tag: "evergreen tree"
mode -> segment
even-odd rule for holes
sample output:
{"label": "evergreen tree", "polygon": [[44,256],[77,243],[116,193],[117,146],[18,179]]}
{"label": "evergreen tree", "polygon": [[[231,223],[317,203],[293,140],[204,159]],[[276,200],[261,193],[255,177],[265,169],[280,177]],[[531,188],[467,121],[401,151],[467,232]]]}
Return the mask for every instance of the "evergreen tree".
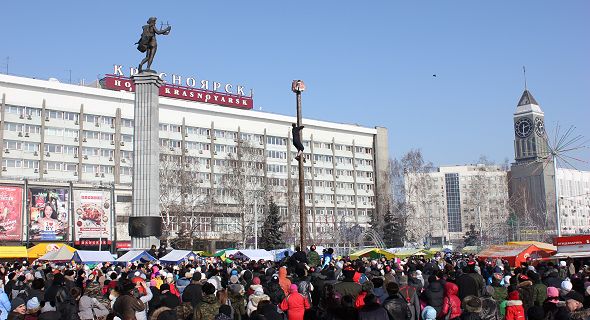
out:
{"label": "evergreen tree", "polygon": [[396,217],[388,208],[388,210],[384,217],[383,230],[383,240],[388,248],[394,247],[403,247],[404,243],[404,238],[405,230],[403,224],[403,219]]}
{"label": "evergreen tree", "polygon": [[479,235],[477,230],[476,232],[475,225],[471,223],[469,231],[467,231],[465,236],[464,237],[464,245],[467,246],[477,246],[479,241]]}
{"label": "evergreen tree", "polygon": [[279,208],[274,202],[273,198],[271,197],[268,208],[268,213],[263,224],[262,229],[262,236],[260,242],[261,247],[267,250],[279,249],[285,246],[282,237],[281,229],[283,225],[280,220]]}

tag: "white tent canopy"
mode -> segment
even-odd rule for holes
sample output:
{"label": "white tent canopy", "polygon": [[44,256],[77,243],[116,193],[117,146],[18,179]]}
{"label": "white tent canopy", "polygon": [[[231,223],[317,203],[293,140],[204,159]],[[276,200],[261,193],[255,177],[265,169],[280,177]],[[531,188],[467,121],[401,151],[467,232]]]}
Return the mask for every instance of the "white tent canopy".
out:
{"label": "white tent canopy", "polygon": [[46,254],[39,258],[40,261],[45,261],[62,262],[71,261],[73,257],[74,253],[69,251],[67,247],[67,246],[64,245],[57,250],[48,252]]}
{"label": "white tent canopy", "polygon": [[116,262],[123,263],[134,262],[139,260],[144,261],[152,261],[157,259],[151,255],[145,250],[131,250],[126,253],[117,259]]}
{"label": "white tent canopy", "polygon": [[192,257],[195,258],[198,256],[192,251],[188,250],[172,250],[172,251],[163,257],[159,259],[160,262],[167,263],[177,263],[184,260],[187,260]]}
{"label": "white tent canopy", "polygon": [[91,251],[79,250],[74,253],[73,260],[78,263],[94,263],[113,262],[114,259],[111,253],[107,251]]}
{"label": "white tent canopy", "polygon": [[273,253],[263,249],[245,249],[241,250],[230,250],[226,251],[226,258],[232,256],[238,259],[243,259],[245,258],[251,260],[265,260],[274,261],[275,257]]}

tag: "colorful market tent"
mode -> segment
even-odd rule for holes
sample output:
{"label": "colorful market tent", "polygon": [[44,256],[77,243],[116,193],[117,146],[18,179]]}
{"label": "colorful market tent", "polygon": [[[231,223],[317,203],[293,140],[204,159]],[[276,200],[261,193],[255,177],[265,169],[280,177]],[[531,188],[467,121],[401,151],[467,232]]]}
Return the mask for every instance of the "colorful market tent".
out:
{"label": "colorful market tent", "polygon": [[75,253],[70,251],[68,246],[67,245],[63,245],[56,251],[52,251],[48,252],[44,255],[41,257],[37,259],[41,261],[62,262],[67,262],[72,260],[74,254]]}
{"label": "colorful market tent", "polygon": [[28,249],[28,255],[29,259],[37,259],[45,255],[50,252],[54,251],[58,251],[61,247],[66,247],[68,251],[72,253],[76,251],[76,249],[67,245],[63,243],[40,243]]}
{"label": "colorful market tent", "polygon": [[375,259],[379,258],[384,257],[387,259],[391,259],[391,258],[395,257],[395,255],[382,249],[376,248],[367,248],[360,250],[351,254],[350,253],[350,258],[353,259],[358,259],[364,257]]}
{"label": "colorful market tent", "polygon": [[499,258],[506,259],[511,266],[519,266],[529,258],[536,259],[540,259],[550,257],[549,253],[533,245],[493,245],[481,251],[477,254],[480,259],[493,258]]}
{"label": "colorful market tent", "polygon": [[261,260],[270,261],[274,261],[275,257],[272,253],[266,250],[262,249],[245,249],[241,250],[227,250],[225,253],[228,258],[232,259],[251,260],[256,261]]}
{"label": "colorful market tent", "polygon": [[276,262],[281,261],[284,257],[285,259],[285,253],[288,253],[290,257],[294,252],[294,251],[289,248],[284,248],[286,249],[279,249],[271,250],[271,252],[274,256],[274,261]]}
{"label": "colorful market tent", "polygon": [[22,258],[26,258],[28,257],[28,253],[26,247],[22,246],[0,246],[0,259],[5,259]]}
{"label": "colorful market tent", "polygon": [[[391,253],[393,253],[395,257],[403,259],[412,256],[420,255],[424,254],[422,249],[410,248],[402,248],[400,249],[395,250]],[[390,252],[392,251],[387,250]]]}
{"label": "colorful market tent", "polygon": [[466,246],[461,249],[461,251],[462,253],[467,254],[475,254],[481,251],[481,248],[478,246]]}
{"label": "colorful market tent", "polygon": [[126,263],[133,262],[137,261],[146,262],[157,260],[156,258],[151,255],[145,250],[131,250],[126,253],[117,259],[116,260],[117,263]]}
{"label": "colorful market tent", "polygon": [[204,257],[211,257],[214,255],[211,252],[207,251],[195,251],[193,252],[199,256]]}
{"label": "colorful market tent", "polygon": [[537,241],[515,241],[511,242],[507,242],[506,245],[534,245],[540,249],[547,251],[549,253],[553,254],[557,252],[557,247],[551,244]]}
{"label": "colorful market tent", "polygon": [[232,250],[236,250],[232,248],[226,248],[228,249],[223,249],[219,250],[212,255],[214,257],[221,257],[225,255],[226,251]]}
{"label": "colorful market tent", "polygon": [[192,251],[188,250],[173,250],[167,254],[163,257],[159,259],[160,262],[165,263],[179,263],[187,260],[194,259],[198,256]]}
{"label": "colorful market tent", "polygon": [[107,262],[113,262],[114,259],[111,253],[107,251],[95,251],[79,250],[74,253],[72,260],[78,263],[82,263],[91,264]]}

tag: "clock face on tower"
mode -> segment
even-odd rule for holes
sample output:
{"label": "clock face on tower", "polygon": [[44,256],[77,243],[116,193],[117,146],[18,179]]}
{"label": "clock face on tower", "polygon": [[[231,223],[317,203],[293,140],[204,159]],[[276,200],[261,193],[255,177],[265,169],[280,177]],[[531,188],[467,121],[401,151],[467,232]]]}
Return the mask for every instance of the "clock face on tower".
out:
{"label": "clock face on tower", "polygon": [[524,138],[528,137],[531,133],[533,129],[533,124],[531,120],[527,118],[520,118],[515,124],[515,133],[518,137],[523,138]]}
{"label": "clock face on tower", "polygon": [[536,118],[535,121],[535,133],[539,136],[543,136],[545,133],[544,124],[543,119],[539,118]]}

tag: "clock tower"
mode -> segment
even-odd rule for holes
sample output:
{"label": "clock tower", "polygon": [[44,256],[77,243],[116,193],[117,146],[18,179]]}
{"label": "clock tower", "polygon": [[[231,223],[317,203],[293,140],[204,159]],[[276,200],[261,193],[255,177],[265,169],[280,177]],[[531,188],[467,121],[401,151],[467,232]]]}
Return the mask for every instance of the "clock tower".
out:
{"label": "clock tower", "polygon": [[529,91],[525,89],[518,103],[514,117],[514,128],[515,138],[514,142],[515,158],[515,163],[520,164],[537,161],[545,158],[548,154],[548,150],[544,122],[544,114],[537,102]]}
{"label": "clock tower", "polygon": [[[509,174],[509,188],[510,198],[514,202],[515,210],[520,217],[533,217],[536,226],[542,226],[547,230],[554,230],[555,218],[554,173],[553,166],[547,164],[547,159],[549,155],[549,149],[544,124],[544,114],[539,105],[530,92],[525,88],[513,116],[514,130],[514,143],[515,161],[512,165]],[[533,229],[528,232],[535,232]]]}

